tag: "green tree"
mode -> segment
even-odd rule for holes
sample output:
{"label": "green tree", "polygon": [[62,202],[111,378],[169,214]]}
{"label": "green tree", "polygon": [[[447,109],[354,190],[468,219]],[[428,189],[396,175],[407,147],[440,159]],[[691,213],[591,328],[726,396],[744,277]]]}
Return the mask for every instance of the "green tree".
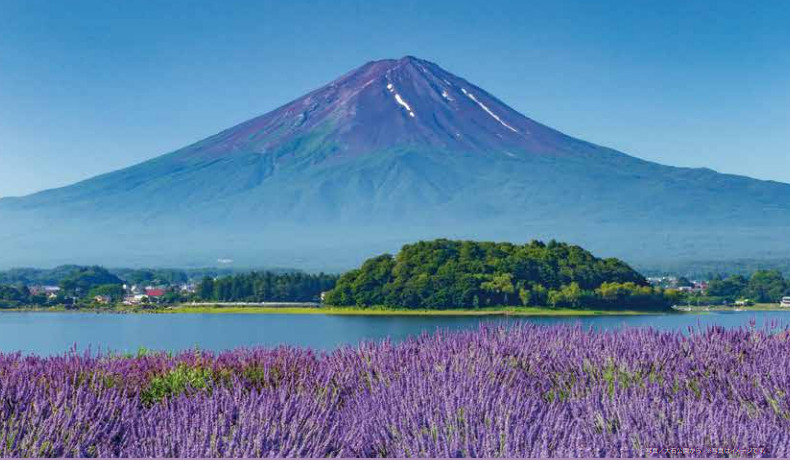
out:
{"label": "green tree", "polygon": [[322,293],[333,288],[338,278],[336,275],[322,273],[316,274],[309,274],[298,272],[276,273],[268,272],[253,272],[222,277],[215,280],[207,276],[197,285],[196,296],[202,300],[231,301],[268,302],[272,301],[293,302],[319,301]]}
{"label": "green tree", "polygon": [[528,289],[524,289],[526,288],[523,287],[519,288],[519,298],[523,306],[528,306],[532,305],[532,292]]}
{"label": "green tree", "polygon": [[84,296],[90,292],[94,287],[113,284],[116,285],[122,285],[123,281],[119,278],[102,267],[96,266],[90,267],[79,267],[61,280],[60,285],[61,289],[68,295],[80,297]]}
{"label": "green tree", "polygon": [[0,285],[0,308],[9,308],[27,305],[30,303],[30,291],[24,286]]}
{"label": "green tree", "polygon": [[196,291],[201,300],[217,300],[214,296],[214,279],[208,276],[205,276],[198,285]]}
{"label": "green tree", "polygon": [[723,279],[720,278],[711,280],[709,283],[705,295],[713,297],[720,297],[731,301],[736,299],[736,298],[744,296],[749,282],[746,278],[740,275],[736,275]]}
{"label": "green tree", "polygon": [[775,270],[759,270],[752,275],[745,292],[746,296],[758,302],[778,302],[783,296],[788,294],[788,284],[779,271]]}
{"label": "green tree", "polygon": [[509,305],[508,296],[514,293],[515,289],[513,285],[513,276],[509,273],[502,273],[495,275],[488,281],[481,283],[480,288],[488,292],[492,295],[490,297],[498,300],[501,299],[501,305]]}
{"label": "green tree", "polygon": [[562,286],[560,290],[557,291],[553,290],[549,292],[549,302],[552,307],[566,307],[575,308],[579,307],[583,294],[579,284],[575,282],[570,283],[570,284]]}
{"label": "green tree", "polygon": [[533,305],[540,306],[544,306],[549,304],[548,295],[550,291],[541,284],[532,285],[531,294]]}

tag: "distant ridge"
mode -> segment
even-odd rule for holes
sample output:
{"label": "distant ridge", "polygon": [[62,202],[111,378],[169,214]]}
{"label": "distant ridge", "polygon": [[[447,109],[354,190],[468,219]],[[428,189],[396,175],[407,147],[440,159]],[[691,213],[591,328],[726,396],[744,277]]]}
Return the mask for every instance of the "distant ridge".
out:
{"label": "distant ridge", "polygon": [[427,61],[408,56],[401,59],[370,62],[284,106],[181,149],[140,164],[71,185],[23,197],[0,199],[0,266],[102,263],[113,265],[202,266],[230,258],[238,265],[282,265],[309,268],[346,268],[375,253],[395,249],[414,239],[441,237],[523,241],[556,238],[581,244],[599,253],[639,262],[658,260],[781,257],[790,255],[785,236],[790,226],[790,185],[703,170],[659,165],[571,137],[520,114],[483,89]]}

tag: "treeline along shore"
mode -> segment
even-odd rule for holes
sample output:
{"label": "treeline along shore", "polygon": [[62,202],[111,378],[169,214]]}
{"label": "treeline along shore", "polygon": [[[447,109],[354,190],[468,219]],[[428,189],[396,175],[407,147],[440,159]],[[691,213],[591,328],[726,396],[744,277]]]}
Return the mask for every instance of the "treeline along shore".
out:
{"label": "treeline along shore", "polygon": [[309,273],[284,269],[241,272],[215,269],[186,270],[166,269],[107,269],[97,266],[64,266],[53,269],[14,269],[0,273],[0,309],[89,309],[97,311],[188,311],[209,310],[213,306],[259,309],[291,307],[294,313],[304,312],[300,307],[330,312],[465,311],[486,313],[518,309],[548,313],[568,312],[667,311],[674,305],[714,305],[756,302],[769,305],[790,294],[790,283],[777,271],[759,270],[750,276],[715,277],[705,284],[705,290],[689,290],[682,285],[674,287],[651,285],[644,276],[619,259],[597,257],[580,247],[555,241],[519,244],[438,239],[406,245],[396,255],[384,254],[370,258],[359,267],[343,274]]}

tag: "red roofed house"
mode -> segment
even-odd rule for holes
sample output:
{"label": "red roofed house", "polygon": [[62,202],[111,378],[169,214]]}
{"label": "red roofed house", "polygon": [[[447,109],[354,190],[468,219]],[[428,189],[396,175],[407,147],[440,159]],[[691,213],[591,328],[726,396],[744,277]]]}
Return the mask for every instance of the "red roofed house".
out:
{"label": "red roofed house", "polygon": [[165,295],[165,290],[163,289],[147,289],[146,291],[146,295],[150,298],[152,298],[161,297]]}

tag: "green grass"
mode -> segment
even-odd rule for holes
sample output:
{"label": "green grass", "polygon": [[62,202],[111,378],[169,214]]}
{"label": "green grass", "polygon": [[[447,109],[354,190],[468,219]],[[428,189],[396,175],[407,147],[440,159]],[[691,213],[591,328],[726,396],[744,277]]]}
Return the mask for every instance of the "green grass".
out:
{"label": "green grass", "polygon": [[198,367],[191,367],[181,363],[179,366],[163,375],[156,376],[141,390],[140,397],[142,402],[149,406],[156,402],[159,402],[167,397],[173,397],[186,392],[194,390],[203,390],[210,387],[212,380],[212,374],[210,370]]}
{"label": "green grass", "polygon": [[[388,316],[570,316],[624,316],[675,313],[670,311],[607,310],[593,309],[578,309],[539,307],[490,307],[476,308],[418,309],[394,308],[383,306],[376,306],[364,308],[327,306],[318,308],[314,307],[280,307],[201,305],[179,304],[181,305],[154,307],[127,306],[123,305],[94,307],[84,306],[77,308],[67,309],[61,306],[51,307],[39,307],[33,306],[4,309],[2,311],[70,312],[112,313],[176,314],[216,313],[231,314],[281,314],[306,315]],[[696,312],[705,311],[701,306]]]}
{"label": "green grass", "polygon": [[[327,315],[398,316],[624,316],[674,313],[699,314],[718,311],[734,311],[736,307],[730,306],[691,306],[691,310],[663,311],[613,310],[554,308],[542,307],[496,307],[453,309],[408,309],[379,306],[366,308],[354,307],[338,307],[330,306],[318,308],[302,307],[221,306],[192,306],[187,303],[170,307],[138,307],[122,306],[97,308],[93,307],[83,307],[75,309],[67,309],[62,306],[48,307],[32,306],[0,309],[0,311],[32,312],[57,312],[134,313],[177,314],[200,313],[259,314]],[[779,307],[778,304],[757,304],[747,307],[737,307],[741,311],[790,311],[790,309]],[[679,308],[688,308],[680,304]]]}
{"label": "green grass", "polygon": [[126,313],[149,313],[161,311],[163,308],[152,306],[132,306],[119,304],[117,305],[103,305],[99,306],[87,305],[80,305],[76,307],[60,305],[55,305],[51,306],[47,305],[29,305],[10,308],[0,308],[0,312],[45,312],[78,313],[109,313],[113,314]]}
{"label": "green grass", "polygon": [[165,310],[157,310],[162,313],[229,313],[252,314],[309,314],[342,315],[387,316],[530,316],[597,316],[654,314],[663,312],[624,310],[597,310],[533,307],[490,307],[475,309],[414,309],[390,308],[379,306],[366,308],[354,307],[336,307],[330,306],[318,308],[296,307],[261,307],[251,306],[247,307],[239,306],[191,306],[186,304]]}

